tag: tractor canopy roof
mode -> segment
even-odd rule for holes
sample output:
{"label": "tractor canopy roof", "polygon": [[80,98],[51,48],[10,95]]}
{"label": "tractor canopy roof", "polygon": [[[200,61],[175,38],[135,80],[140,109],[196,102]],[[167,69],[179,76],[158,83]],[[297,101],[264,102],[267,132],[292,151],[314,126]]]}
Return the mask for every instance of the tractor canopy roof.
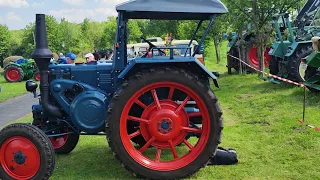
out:
{"label": "tractor canopy roof", "polygon": [[210,19],[212,15],[219,14],[227,13],[228,11],[225,5],[219,0],[133,0],[120,4],[115,9],[119,12],[123,12],[125,18],[130,19],[148,19],[171,20],[206,20]]}

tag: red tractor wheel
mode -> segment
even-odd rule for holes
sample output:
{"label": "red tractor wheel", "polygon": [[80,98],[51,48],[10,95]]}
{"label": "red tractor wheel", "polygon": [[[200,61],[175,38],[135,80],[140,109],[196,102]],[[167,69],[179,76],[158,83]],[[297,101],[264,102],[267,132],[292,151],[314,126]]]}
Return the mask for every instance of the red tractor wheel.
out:
{"label": "red tractor wheel", "polygon": [[55,161],[55,156],[53,148],[48,139],[46,135],[36,127],[28,124],[20,124],[12,124],[4,128],[0,133],[0,179],[49,179],[54,169]]}
{"label": "red tractor wheel", "polygon": [[[107,118],[106,129],[109,145],[118,159],[125,168],[140,176],[152,179],[174,179],[183,178],[195,173],[209,161],[214,155],[220,141],[220,137],[222,128],[222,113],[216,97],[209,87],[199,80],[197,76],[175,68],[159,68],[149,71],[145,71],[134,76],[122,85],[114,95],[110,104]],[[187,113],[185,107],[189,101],[194,101],[199,112]],[[146,143],[141,147],[135,146],[132,139],[136,137],[142,137]],[[133,122],[138,124],[135,132],[128,133],[128,126]],[[194,125],[193,121],[194,116],[202,119],[201,124]],[[188,139],[186,139],[188,133],[193,133],[197,135]],[[140,108],[140,115],[137,114],[137,108]]]}
{"label": "red tractor wheel", "polygon": [[23,70],[19,67],[15,65],[12,64],[7,66],[6,67],[4,71],[5,76],[4,76],[7,82],[18,82],[22,81],[24,77]]}
{"label": "red tractor wheel", "polygon": [[40,81],[40,72],[36,72],[34,75],[34,79],[37,81]]}
{"label": "red tractor wheel", "polygon": [[[52,125],[58,128],[55,128],[56,133],[61,134],[66,134],[64,135],[52,137],[49,137],[49,139],[54,149],[57,154],[67,154],[71,152],[76,146],[79,140],[80,135],[78,133],[74,132],[74,133],[67,134],[65,133],[72,132],[72,130],[70,130],[66,127],[58,127],[58,125]],[[44,130],[45,132],[47,128],[51,126],[48,126],[43,122],[35,120],[34,120],[32,124],[39,127],[39,128]]]}
{"label": "red tractor wheel", "polygon": [[[71,152],[76,146],[79,140],[79,134],[75,133],[71,133],[71,134],[64,135],[56,137],[51,137],[49,138],[53,146],[56,153],[61,154],[67,154]],[[61,132],[62,133],[67,133],[68,131],[68,129],[64,129],[66,130]]]}
{"label": "red tractor wheel", "polygon": [[[257,48],[255,47],[253,47],[249,49],[248,56],[249,64],[253,66],[254,67],[259,69],[259,59],[257,53]],[[271,56],[270,57],[269,52],[270,48],[268,47],[267,47],[264,53],[264,65],[265,67],[269,67]]]}

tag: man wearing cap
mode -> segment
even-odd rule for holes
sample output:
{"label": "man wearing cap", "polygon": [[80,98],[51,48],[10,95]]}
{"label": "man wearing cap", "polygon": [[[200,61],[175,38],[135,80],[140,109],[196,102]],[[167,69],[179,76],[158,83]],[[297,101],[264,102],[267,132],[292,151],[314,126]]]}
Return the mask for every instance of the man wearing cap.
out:
{"label": "man wearing cap", "polygon": [[75,59],[76,59],[76,55],[72,53],[68,53],[65,57],[65,61],[64,61],[60,64],[73,64]]}
{"label": "man wearing cap", "polygon": [[86,61],[88,63],[95,62],[96,61],[94,55],[91,53],[89,53],[85,55]]}

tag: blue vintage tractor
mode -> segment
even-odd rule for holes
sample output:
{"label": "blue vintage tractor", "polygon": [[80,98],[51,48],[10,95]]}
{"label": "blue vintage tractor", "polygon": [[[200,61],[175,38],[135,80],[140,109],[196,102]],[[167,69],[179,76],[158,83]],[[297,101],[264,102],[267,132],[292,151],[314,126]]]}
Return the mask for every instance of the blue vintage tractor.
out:
{"label": "blue vintage tractor", "polygon": [[[122,166],[137,176],[152,179],[175,179],[187,177],[195,173],[213,157],[221,140],[222,122],[222,112],[216,96],[210,86],[210,79],[218,88],[217,77],[194,57],[197,50],[192,54],[181,56],[174,56],[174,47],[157,48],[152,42],[146,41],[149,45],[149,54],[131,60],[127,60],[128,19],[184,20],[199,20],[199,24],[191,39],[189,46],[194,39],[204,20],[210,21],[199,43],[198,49],[203,44],[206,36],[212,26],[216,16],[227,12],[226,7],[218,0],[204,0],[200,1],[186,0],[169,1],[165,0],[135,0],[117,6],[118,18],[113,61],[104,61],[88,64],[60,65],[49,62],[53,54],[48,48],[46,33],[45,14],[36,14],[36,48],[32,55],[35,60],[40,71],[40,103],[32,106],[32,110],[34,119],[32,125],[27,124],[14,124],[6,127],[0,133],[0,179],[48,179],[54,169],[54,160],[53,147],[56,153],[69,153],[74,149],[78,142],[80,135],[98,135],[104,132],[115,157],[120,161]],[[37,84],[32,81],[26,81],[26,89],[36,95]],[[170,56],[153,56],[153,52],[168,50]]]}

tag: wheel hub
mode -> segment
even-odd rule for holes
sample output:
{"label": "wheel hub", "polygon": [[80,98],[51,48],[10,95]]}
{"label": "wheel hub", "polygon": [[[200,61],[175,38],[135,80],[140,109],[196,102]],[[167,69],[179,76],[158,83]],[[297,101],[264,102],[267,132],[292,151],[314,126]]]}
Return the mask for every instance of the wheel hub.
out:
{"label": "wheel hub", "polygon": [[12,154],[14,154],[14,161],[18,164],[20,165],[25,163],[25,161],[27,157],[28,156],[26,156],[20,151]]}
{"label": "wheel hub", "polygon": [[166,134],[171,131],[172,131],[173,123],[171,119],[169,118],[164,118],[161,123],[161,121],[158,122],[158,132],[163,133],[161,134]]}
{"label": "wheel hub", "polygon": [[141,133],[143,137],[147,140],[153,137],[155,138],[155,141],[151,144],[156,147],[162,148],[166,147],[166,148],[170,147],[168,141],[172,141],[174,145],[182,142],[187,134],[185,131],[181,131],[181,127],[188,127],[189,120],[186,112],[183,110],[178,113],[174,112],[180,105],[170,100],[161,100],[160,103],[161,109],[158,109],[156,104],[152,104],[146,108],[142,115],[142,118],[146,118],[150,119],[149,123],[140,125]]}

